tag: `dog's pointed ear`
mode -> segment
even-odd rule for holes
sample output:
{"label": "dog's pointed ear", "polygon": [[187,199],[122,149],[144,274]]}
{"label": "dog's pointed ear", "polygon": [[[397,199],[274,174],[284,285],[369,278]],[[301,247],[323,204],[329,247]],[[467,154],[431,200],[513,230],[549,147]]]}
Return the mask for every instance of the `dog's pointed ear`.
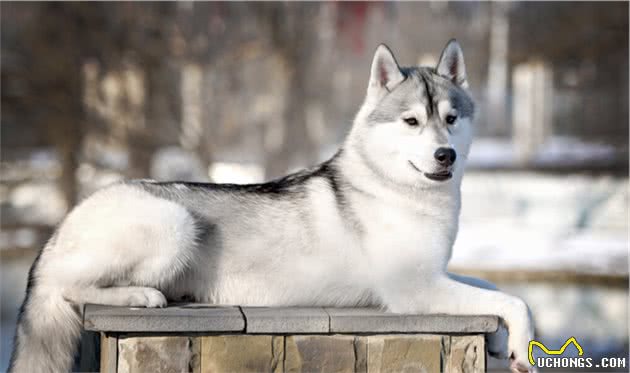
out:
{"label": "dog's pointed ear", "polygon": [[384,90],[390,91],[398,84],[404,80],[404,76],[400,69],[392,52],[385,44],[380,44],[376,50],[371,67],[371,73],[368,92]]}
{"label": "dog's pointed ear", "polygon": [[436,69],[438,74],[450,80],[457,85],[463,88],[468,88],[467,78],[463,53],[459,44],[455,39],[451,39],[447,44],[442,53]]}

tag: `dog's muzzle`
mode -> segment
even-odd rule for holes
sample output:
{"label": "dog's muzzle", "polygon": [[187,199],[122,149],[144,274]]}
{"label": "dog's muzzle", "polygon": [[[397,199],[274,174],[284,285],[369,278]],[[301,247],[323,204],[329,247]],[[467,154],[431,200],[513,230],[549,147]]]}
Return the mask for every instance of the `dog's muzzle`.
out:
{"label": "dog's muzzle", "polygon": [[450,171],[450,167],[439,172],[433,173],[429,173],[421,171],[412,161],[408,161],[411,167],[426,177],[431,180],[438,181],[444,181],[449,179],[452,178],[452,172]]}

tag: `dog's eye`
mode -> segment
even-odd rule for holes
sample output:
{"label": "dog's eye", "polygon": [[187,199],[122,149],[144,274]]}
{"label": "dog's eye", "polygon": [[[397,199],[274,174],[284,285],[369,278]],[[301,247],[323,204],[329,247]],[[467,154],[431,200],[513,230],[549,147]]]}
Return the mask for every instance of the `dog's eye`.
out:
{"label": "dog's eye", "polygon": [[418,124],[418,122],[416,118],[412,117],[408,118],[405,118],[404,120],[408,125],[413,126],[417,126]]}
{"label": "dog's eye", "polygon": [[445,119],[446,123],[450,125],[455,123],[456,119],[457,121],[457,117],[458,116],[449,114],[450,115],[447,115]]}

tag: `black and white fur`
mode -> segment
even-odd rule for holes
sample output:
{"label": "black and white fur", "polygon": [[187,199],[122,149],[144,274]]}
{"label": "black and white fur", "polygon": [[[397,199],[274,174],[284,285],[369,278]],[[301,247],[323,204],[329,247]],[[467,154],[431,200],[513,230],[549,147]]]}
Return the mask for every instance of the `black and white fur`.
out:
{"label": "black and white fur", "polygon": [[502,317],[510,334],[506,344],[504,332],[492,335],[489,348],[493,354],[512,359],[512,370],[527,371],[527,345],[532,336],[532,321],[524,301],[496,290],[490,284],[446,272],[458,228],[462,173],[471,142],[474,105],[468,91],[463,54],[456,40],[449,41],[436,68],[422,67],[400,68],[388,47],[379,45],[373,60],[366,98],[342,147],[333,158],[316,167],[268,183],[249,185],[140,181],[123,182],[98,191],[71,211],[31,267],[26,298],[22,306],[10,370],[14,372],[69,371],[81,327],[80,311],[83,304],[90,303],[125,306],[164,307],[168,300],[191,298],[199,302],[261,306],[381,306],[398,313],[496,314]]}

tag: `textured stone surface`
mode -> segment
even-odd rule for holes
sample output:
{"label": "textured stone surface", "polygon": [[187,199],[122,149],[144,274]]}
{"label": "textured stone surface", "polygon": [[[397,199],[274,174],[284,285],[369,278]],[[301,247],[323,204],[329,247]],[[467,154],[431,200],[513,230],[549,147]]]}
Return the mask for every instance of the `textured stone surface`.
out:
{"label": "textured stone surface", "polygon": [[444,339],[446,342],[444,347],[445,365],[445,372],[454,373],[481,373],[485,372],[486,366],[486,356],[484,335],[474,335],[472,336],[445,336]]}
{"label": "textured stone surface", "polygon": [[217,307],[197,304],[171,306],[165,309],[140,309],[88,305],[85,309],[85,329],[101,330],[101,369],[105,372],[249,372],[353,372],[357,373],[378,372],[420,372],[477,373],[484,372],[486,365],[484,333],[496,331],[499,318],[491,316],[401,315],[370,309]]}
{"label": "textured stone surface", "polygon": [[194,370],[197,359],[198,348],[196,348],[194,338],[173,336],[174,337],[140,337],[120,338],[118,341],[118,373],[146,372],[170,372],[174,373],[179,372],[199,371],[198,367]]}
{"label": "textured stone surface", "polygon": [[243,307],[241,308],[246,320],[246,333],[328,333],[329,329],[329,319],[328,315],[323,308],[297,308],[291,307],[285,308],[281,307],[277,308],[259,307]]}
{"label": "textured stone surface", "polygon": [[441,366],[441,358],[442,338],[439,336],[417,335],[376,335],[367,337],[367,356],[368,370],[370,373],[391,372],[404,372],[439,373]]}
{"label": "textured stone surface", "polygon": [[305,335],[301,336],[286,336],[286,342],[284,371],[288,373],[307,372],[319,372],[323,373],[332,372],[346,372],[351,373],[355,371],[356,360],[355,353],[355,336],[346,336],[336,335],[330,336]]}
{"label": "textured stone surface", "polygon": [[100,352],[100,373],[116,373],[117,366],[118,340],[116,336],[108,335],[104,333],[101,333]]}
{"label": "textured stone surface", "polygon": [[190,360],[189,371],[191,373],[201,373],[201,345],[202,341],[201,337],[191,337],[191,347],[192,355]]}
{"label": "textured stone surface", "polygon": [[224,307],[192,303],[188,304],[174,305],[161,309],[155,309],[86,305],[84,313],[84,328],[88,330],[114,332],[240,332],[264,334],[375,333],[429,333],[438,334],[461,333],[487,333],[496,331],[498,324],[498,317],[494,316],[409,315],[395,314],[367,308],[298,308]]}
{"label": "textured stone surface", "polygon": [[116,338],[104,337],[102,343],[101,370],[107,372],[115,372],[116,366],[120,373],[137,372],[271,372],[275,373],[288,372],[350,372],[354,373],[409,372],[435,373],[439,372],[458,373],[484,373],[486,364],[484,335],[462,335],[458,336],[413,334],[363,335],[321,335],[221,335],[193,337],[178,336],[166,337],[119,337],[116,352]]}
{"label": "textured stone surface", "polygon": [[281,373],[283,368],[284,352],[284,336],[256,335],[241,336],[237,335],[227,335],[225,336],[213,336],[201,337],[201,373],[234,372],[244,373],[251,372],[268,372]]}
{"label": "textured stone surface", "polygon": [[138,308],[90,305],[85,305],[84,316],[84,328],[88,330],[123,332],[233,332],[244,331],[245,322],[241,312],[237,307],[225,307],[197,304],[187,304],[170,306],[166,308]]}
{"label": "textured stone surface", "polygon": [[368,372],[368,343],[367,345],[368,337],[355,336],[354,342],[355,364],[355,373],[363,373]]}
{"label": "textured stone surface", "polygon": [[487,333],[496,331],[498,324],[498,316],[463,316],[441,315],[408,315],[387,313],[376,309],[364,308],[325,308],[330,317],[330,331],[334,333],[407,333],[411,332],[440,334],[457,333]]}

